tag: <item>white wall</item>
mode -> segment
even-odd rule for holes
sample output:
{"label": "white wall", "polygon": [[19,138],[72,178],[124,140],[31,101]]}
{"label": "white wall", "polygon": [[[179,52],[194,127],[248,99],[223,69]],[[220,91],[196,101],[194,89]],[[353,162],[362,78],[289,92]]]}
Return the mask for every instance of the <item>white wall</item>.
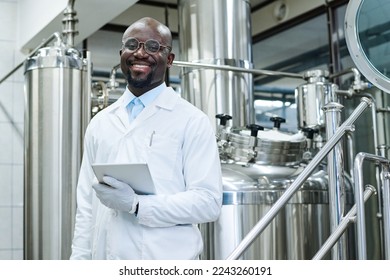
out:
{"label": "white wall", "polygon": [[[23,255],[23,152],[24,148],[23,139],[24,106],[23,79],[22,71],[18,71],[8,79],[0,85],[0,197],[0,259],[22,259]],[[18,28],[16,20],[18,13],[18,5],[17,0],[0,0],[0,80],[15,67],[22,59],[21,54],[16,50],[17,30]]]}
{"label": "white wall", "polygon": [[[62,20],[64,17],[63,12],[68,4],[68,0],[19,0],[19,9],[18,20],[22,28],[18,38],[18,47],[25,52],[33,49],[42,42],[42,40],[47,38],[55,32],[62,32]],[[101,27],[132,6],[137,0],[74,0],[74,8],[77,13],[75,17],[79,20],[75,28],[80,32],[75,38],[75,46],[96,31]]]}

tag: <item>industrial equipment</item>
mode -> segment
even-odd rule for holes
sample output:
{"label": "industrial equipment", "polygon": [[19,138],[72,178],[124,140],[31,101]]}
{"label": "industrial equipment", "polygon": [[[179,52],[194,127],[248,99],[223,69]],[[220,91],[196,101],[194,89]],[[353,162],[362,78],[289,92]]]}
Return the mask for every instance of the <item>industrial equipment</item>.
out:
{"label": "industrial equipment", "polygon": [[[252,62],[250,16],[249,0],[220,0],[210,1],[178,0],[179,14],[181,56],[185,61],[174,61],[173,65],[182,69],[181,86],[184,97],[206,113],[215,127],[222,167],[223,183],[223,204],[220,216],[216,222],[200,225],[205,245],[201,259],[367,259],[366,222],[364,205],[373,194],[378,195],[378,208],[376,217],[369,217],[366,221],[378,219],[381,257],[389,260],[390,248],[390,223],[389,164],[386,144],[378,141],[388,138],[386,129],[378,129],[376,114],[390,111],[376,108],[375,99],[364,91],[372,85],[361,80],[359,69],[376,87],[390,92],[390,82],[385,67],[371,63],[365,51],[367,47],[360,37],[359,27],[369,28],[357,14],[375,9],[375,1],[351,0],[346,13],[346,35],[348,46],[359,70],[354,68],[342,73],[331,74],[326,70],[314,69],[298,74],[254,69]],[[83,132],[92,116],[115,101],[123,92],[116,80],[117,65],[112,68],[109,82],[91,81],[91,63],[88,53],[85,58],[73,45],[73,37],[76,33],[74,1],[69,1],[65,14],[62,36],[56,33],[33,51],[24,62],[26,93],[25,148],[25,259],[68,259],[70,255],[75,209],[75,190],[81,161]],[[264,128],[255,123],[253,104],[253,79],[255,75],[271,75],[300,79],[303,83],[295,89],[298,121],[297,133],[282,132],[284,120],[276,115],[271,118],[272,128]],[[355,156],[352,137],[348,141],[346,149],[341,140],[355,131],[354,123],[368,107],[372,107],[373,135],[376,154],[359,153]],[[377,164],[375,186],[362,187],[362,164],[364,160]],[[344,121],[341,114],[344,108],[340,101],[340,97],[360,99],[360,103]],[[345,75],[348,71],[354,74],[354,81],[346,91],[330,80],[338,75]],[[345,163],[345,153],[350,162]]]}
{"label": "industrial equipment", "polygon": [[25,142],[24,213],[25,217],[24,236],[25,245],[24,250],[25,259],[69,259],[71,252],[71,247],[76,209],[75,192],[81,160],[82,150],[82,141],[85,129],[90,117],[90,76],[90,63],[88,59],[82,57],[81,53],[73,48],[73,37],[76,32],[74,28],[75,21],[73,6],[74,1],[70,1],[65,13],[63,36],[57,35],[54,45],[42,47],[27,58],[24,65],[26,97],[25,128]]}

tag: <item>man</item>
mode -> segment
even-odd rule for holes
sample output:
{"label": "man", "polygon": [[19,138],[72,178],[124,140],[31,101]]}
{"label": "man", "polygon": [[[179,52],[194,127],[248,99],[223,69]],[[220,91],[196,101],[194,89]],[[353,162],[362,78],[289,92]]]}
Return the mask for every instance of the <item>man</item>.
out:
{"label": "man", "polygon": [[[172,65],[175,56],[171,51],[172,39],[171,32],[166,26],[151,18],[142,18],[133,24],[124,32],[121,51],[121,68],[128,84],[125,92],[115,103],[100,112],[91,120],[85,135],[84,152],[77,190],[77,212],[71,259],[197,259],[203,248],[203,242],[197,224],[214,221],[219,215],[222,202],[222,184],[220,163],[214,131],[208,118],[204,113],[183,99],[164,83],[166,70]],[[98,183],[92,168],[92,163],[148,163],[157,194],[149,195],[136,194],[130,186],[111,177],[104,177],[104,183]],[[136,117],[132,115],[140,105],[142,110]],[[138,105],[134,102],[138,97]]]}

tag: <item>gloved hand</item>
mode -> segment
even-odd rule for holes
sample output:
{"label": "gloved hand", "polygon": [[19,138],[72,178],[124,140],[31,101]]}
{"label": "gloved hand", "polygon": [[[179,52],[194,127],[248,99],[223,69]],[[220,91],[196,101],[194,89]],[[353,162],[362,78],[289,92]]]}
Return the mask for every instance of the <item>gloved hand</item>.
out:
{"label": "gloved hand", "polygon": [[104,176],[103,178],[104,184],[99,183],[92,186],[95,191],[97,196],[101,202],[101,203],[110,208],[131,213],[135,212],[138,201],[138,197],[135,193],[133,189],[129,185],[118,180],[112,177]]}

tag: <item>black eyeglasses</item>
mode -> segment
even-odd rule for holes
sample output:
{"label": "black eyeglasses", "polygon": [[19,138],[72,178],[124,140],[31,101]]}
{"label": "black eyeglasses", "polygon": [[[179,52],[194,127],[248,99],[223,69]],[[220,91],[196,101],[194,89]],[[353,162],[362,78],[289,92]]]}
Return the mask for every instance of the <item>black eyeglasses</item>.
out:
{"label": "black eyeglasses", "polygon": [[138,50],[142,44],[145,51],[149,54],[156,54],[162,48],[167,48],[170,52],[172,48],[170,46],[166,46],[162,45],[157,41],[153,39],[150,39],[144,42],[139,41],[135,38],[129,38],[123,43],[122,48],[127,50],[131,52],[134,52]]}

